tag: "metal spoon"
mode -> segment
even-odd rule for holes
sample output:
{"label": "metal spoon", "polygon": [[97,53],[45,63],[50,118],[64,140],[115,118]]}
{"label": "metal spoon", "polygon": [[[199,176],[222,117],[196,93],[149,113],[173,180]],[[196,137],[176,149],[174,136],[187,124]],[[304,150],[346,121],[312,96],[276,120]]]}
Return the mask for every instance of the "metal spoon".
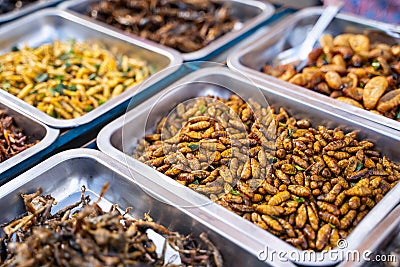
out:
{"label": "metal spoon", "polygon": [[289,64],[289,63],[298,64],[296,68],[299,71],[305,66],[308,55],[313,49],[314,45],[341,8],[343,4],[342,2],[339,2],[335,5],[331,5],[326,7],[322,13],[318,20],[312,29],[307,35],[303,43],[297,46],[293,47],[278,54],[278,56],[274,58],[272,62],[274,66]]}

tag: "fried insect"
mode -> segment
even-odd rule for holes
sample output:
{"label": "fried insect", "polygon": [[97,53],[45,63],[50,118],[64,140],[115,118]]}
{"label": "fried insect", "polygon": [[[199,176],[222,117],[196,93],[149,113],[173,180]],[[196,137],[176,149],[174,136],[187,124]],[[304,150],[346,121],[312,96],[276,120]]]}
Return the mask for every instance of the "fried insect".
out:
{"label": "fried insect", "polygon": [[[103,0],[91,5],[88,11],[88,15],[96,19],[111,25],[117,28],[168,46],[185,53],[194,52],[206,46],[211,42],[223,35],[231,31],[238,22],[238,20],[230,10],[230,5],[224,2],[208,0],[206,1],[166,1],[156,0],[151,2],[138,0],[119,0],[115,1]],[[248,111],[245,112],[244,120],[249,117]]]}
{"label": "fried insect", "polygon": [[[110,211],[104,211],[98,204],[105,193],[109,184],[107,183],[103,188],[99,199],[91,204],[89,197],[85,195],[85,188],[82,187],[81,200],[56,212],[51,212],[56,204],[55,199],[50,195],[41,195],[41,189],[34,193],[21,195],[24,201],[26,212],[23,216],[3,225],[2,229],[5,233],[1,236],[2,250],[0,261],[1,266],[109,266],[142,265],[163,266],[172,259],[166,258],[165,249],[167,243],[175,250],[183,266],[223,266],[223,260],[221,255],[214,244],[209,240],[204,232],[197,236],[191,235],[185,236],[177,232],[173,232],[153,221],[149,215],[145,214],[144,219],[133,219],[129,212],[132,208],[127,208],[125,212],[121,212],[116,205],[112,205]],[[165,239],[163,252],[159,256],[156,251],[157,244],[151,240],[147,233],[149,228]]]}
{"label": "fried insect", "polygon": [[[179,169],[180,173],[170,176],[191,188],[210,197],[213,201],[250,220],[254,223],[300,249],[308,249],[317,250],[317,233],[325,224],[340,229],[329,234],[332,238],[327,238],[323,249],[333,248],[338,233],[342,237],[348,235],[359,221],[366,215],[400,179],[400,166],[384,157],[374,149],[374,145],[371,141],[358,139],[356,132],[345,133],[341,128],[330,129],[321,125],[314,127],[309,120],[298,121],[283,109],[268,108],[264,110],[255,100],[250,100],[253,113],[250,117],[242,112],[249,107],[239,98],[235,96],[228,99],[207,97],[179,106],[180,112],[171,112],[169,119],[162,120],[165,129],[175,124],[179,129],[174,142],[160,140],[161,135],[148,135],[146,140],[140,141],[134,156],[147,164],[169,164],[168,169],[162,165],[164,172]],[[189,125],[207,121],[207,128],[200,127],[195,133],[202,134],[201,140],[182,140],[181,136],[193,131]],[[215,104],[215,100],[233,108],[227,114]],[[166,144],[171,147],[167,155],[161,155],[159,148]],[[191,171],[184,171],[185,160],[189,163]],[[271,138],[272,128],[276,128],[275,138]],[[190,148],[186,151],[175,151],[175,145],[177,149]],[[198,160],[199,164],[190,164],[194,159]],[[216,117],[206,117],[205,114],[214,114]],[[231,127],[230,121],[235,121],[235,127]],[[244,126],[240,131],[239,119]],[[165,157],[165,161],[161,162],[161,157]],[[318,243],[321,248],[322,239]],[[207,147],[201,146],[207,142]]]}
{"label": "fried insect", "polygon": [[[400,69],[399,57],[397,53],[398,49],[398,44],[393,44],[389,45],[381,42],[380,38],[373,42],[367,35],[359,34],[351,34],[346,33],[338,35],[334,38],[330,35],[323,35],[320,40],[322,48],[318,47],[309,53],[307,66],[298,73],[292,64],[276,66],[266,65],[260,70],[267,74],[292,83],[329,96],[338,100],[357,107],[362,108],[383,116],[399,121],[400,103],[400,83],[399,79]],[[332,42],[327,40],[335,40]]]}

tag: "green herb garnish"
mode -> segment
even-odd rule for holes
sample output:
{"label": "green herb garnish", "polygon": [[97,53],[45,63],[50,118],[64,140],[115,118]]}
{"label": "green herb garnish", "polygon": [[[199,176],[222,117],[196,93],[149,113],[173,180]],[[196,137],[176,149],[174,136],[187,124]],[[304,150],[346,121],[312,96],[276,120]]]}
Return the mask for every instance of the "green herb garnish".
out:
{"label": "green herb garnish", "polygon": [[268,158],[268,162],[271,164],[277,162],[277,158],[275,157],[270,157],[272,158]]}
{"label": "green herb garnish", "polygon": [[331,228],[336,229],[336,226],[331,223],[327,223],[329,224]]}
{"label": "green herb garnish", "polygon": [[399,109],[396,114],[395,117],[396,119],[400,119],[400,109]]}
{"label": "green herb garnish", "polygon": [[62,75],[57,75],[53,78],[56,80],[62,81],[64,78],[64,76]]}
{"label": "green herb garnish", "polygon": [[16,52],[20,50],[17,46],[14,46],[10,49],[14,52]]}
{"label": "green herb garnish", "polygon": [[328,61],[327,54],[323,53],[322,54],[321,56],[324,62],[328,63]]}
{"label": "green herb garnish", "polygon": [[202,105],[198,107],[200,108],[199,109],[201,113],[204,113],[206,110],[206,106]]}
{"label": "green herb garnish", "polygon": [[199,182],[200,181],[196,180],[191,184],[199,185]]}
{"label": "green herb garnish", "polygon": [[77,89],[76,85],[72,85],[68,87],[68,90],[72,91],[76,91]]}
{"label": "green herb garnish", "polygon": [[353,187],[357,184],[354,182],[350,182],[350,186]]}
{"label": "green herb garnish", "polygon": [[295,197],[295,201],[298,203],[302,203],[306,201],[305,200],[303,197]]}
{"label": "green herb garnish", "polygon": [[230,191],[230,194],[237,196],[242,196],[239,192],[233,189]]}
{"label": "green herb garnish", "polygon": [[305,169],[298,165],[294,164],[294,166],[297,170],[301,171],[305,170]]}
{"label": "green herb garnish", "polygon": [[293,137],[292,136],[294,131],[291,127],[289,130],[288,128],[288,135],[285,137],[289,139]]}
{"label": "green herb garnish", "polygon": [[3,83],[3,88],[4,90],[8,90],[11,86],[12,85],[8,82],[4,82],[6,83]]}
{"label": "green herb garnish", "polygon": [[199,149],[199,145],[194,143],[190,143],[186,146],[188,147],[193,151]]}
{"label": "green herb garnish", "polygon": [[93,74],[89,75],[88,79],[89,77],[89,80],[94,80],[96,78],[97,74],[95,73],[91,73]]}
{"label": "green herb garnish", "polygon": [[283,127],[287,128],[286,127],[288,126],[284,123],[280,122],[279,121],[278,126]]}
{"label": "green herb garnish", "polygon": [[94,109],[93,106],[90,105],[86,107],[84,111],[87,112],[89,112]]}
{"label": "green herb garnish", "polygon": [[42,82],[46,81],[49,77],[47,73],[40,73],[42,74],[38,74],[34,79],[35,81],[39,83]]}
{"label": "green herb garnish", "polygon": [[372,67],[376,70],[378,70],[380,67],[381,66],[379,61],[375,59],[374,59],[372,63],[371,62]]}
{"label": "green herb garnish", "polygon": [[105,103],[107,101],[103,100],[99,100],[99,105],[101,105]]}
{"label": "green herb garnish", "polygon": [[65,85],[61,83],[60,83],[55,87],[54,91],[60,93],[58,94],[63,94],[63,89],[65,89]]}
{"label": "green herb garnish", "polygon": [[364,82],[359,82],[359,86],[362,88],[364,88],[365,84]]}
{"label": "green herb garnish", "polygon": [[357,162],[357,166],[355,171],[360,171],[363,167],[363,163],[361,162]]}
{"label": "green herb garnish", "polygon": [[278,220],[278,217],[274,216],[275,215],[270,215],[270,218],[271,216],[274,220]]}

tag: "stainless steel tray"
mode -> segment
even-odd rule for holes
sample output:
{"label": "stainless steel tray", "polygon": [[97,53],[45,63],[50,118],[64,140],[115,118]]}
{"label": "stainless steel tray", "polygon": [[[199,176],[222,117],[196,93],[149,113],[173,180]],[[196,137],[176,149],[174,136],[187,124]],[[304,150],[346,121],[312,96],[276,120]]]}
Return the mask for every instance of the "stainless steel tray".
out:
{"label": "stainless steel tray", "polygon": [[[266,20],[273,15],[275,10],[273,6],[269,3],[251,0],[242,1],[240,0],[222,0],[222,1],[231,3],[231,10],[234,16],[238,18],[242,24],[241,28],[230,32],[222,36],[200,50],[188,53],[180,53],[184,61],[190,61],[203,59],[210,54],[222,48],[229,43]],[[82,17],[95,22],[100,25],[106,26],[108,28],[121,32],[123,31],[91,18],[85,15],[88,9],[91,4],[99,2],[99,0],[71,0],[73,1],[68,1],[59,5],[59,7]],[[135,36],[131,34],[128,36]]]}
{"label": "stainless steel tray", "polygon": [[[228,66],[231,68],[247,74],[256,79],[269,82],[278,87],[287,89],[302,95],[306,95],[315,100],[348,112],[349,114],[363,117],[373,121],[395,129],[400,130],[400,123],[396,121],[350,105],[313,91],[278,79],[261,72],[262,66],[273,59],[279,52],[302,43],[307,33],[315,23],[322,12],[322,8],[313,7],[304,9],[286,18],[271,28],[267,34],[262,37],[252,45],[241,51],[237,51],[228,57]],[[385,32],[394,37],[400,44],[400,26],[393,25],[375,21],[352,15],[339,13],[323,34],[328,34],[337,35],[343,33],[361,33],[367,29],[371,29]]]}
{"label": "stainless steel tray", "polygon": [[108,101],[99,107],[81,117],[75,119],[65,120],[57,119],[50,116],[10,94],[0,89],[0,96],[8,99],[17,104],[20,109],[48,125],[57,128],[69,128],[78,126],[89,122],[129,99],[136,93],[139,88],[142,90],[173,73],[177,69],[182,61],[180,55],[171,49],[165,48],[155,44],[147,43],[132,37],[127,36],[99,26],[89,21],[76,17],[69,13],[56,9],[47,9],[35,13],[11,23],[0,29],[0,38],[2,38],[0,45],[0,53],[2,54],[10,51],[13,46],[23,46],[24,44],[35,47],[45,43],[51,42],[56,39],[64,41],[74,39],[80,41],[98,40],[110,46],[118,47],[119,51],[129,54],[135,55],[145,60],[154,67],[157,73],[151,83],[145,81],[130,88],[118,96]]}
{"label": "stainless steel tray", "polygon": [[[58,202],[57,206],[62,207],[70,204],[80,199],[80,187],[85,184],[87,193],[93,199],[97,199],[102,187],[107,181],[111,182],[108,190],[100,203],[104,208],[115,203],[123,210],[129,206],[133,207],[132,213],[133,217],[142,218],[146,212],[157,222],[162,224],[172,230],[186,234],[193,233],[197,235],[204,231],[220,250],[223,257],[225,266],[267,266],[239,245],[235,244],[235,239],[229,239],[211,225],[212,221],[207,221],[209,215],[197,209],[186,209],[178,207],[176,203],[184,203],[184,201],[166,193],[163,189],[153,184],[149,184],[150,187],[140,186],[131,179],[130,174],[124,166],[101,152],[89,149],[76,149],[63,152],[52,157],[39,165],[24,173],[0,188],[0,224],[8,221],[23,213],[24,209],[23,202],[20,197],[20,193],[33,192],[40,186],[45,194],[51,194]],[[136,172],[132,175],[139,180],[142,174]],[[157,199],[152,197],[152,195],[158,195]]]}
{"label": "stainless steel tray", "polygon": [[[372,231],[371,231],[368,237],[357,249],[361,256],[359,261],[345,261],[337,267],[376,266],[380,262],[384,264],[380,255],[384,255],[387,258],[390,254],[387,253],[387,248],[391,247],[393,248],[400,245],[399,240],[400,242],[400,206],[398,206]],[[398,257],[394,259],[390,259],[389,261],[397,265],[383,265],[386,266],[398,266],[399,262],[398,263],[399,258]]]}
{"label": "stainless steel tray", "polygon": [[[141,173],[145,173],[147,178],[161,185],[166,189],[190,201],[195,205],[203,205],[212,211],[215,217],[238,229],[240,233],[248,235],[252,240],[246,244],[254,248],[253,252],[257,253],[266,246],[271,250],[289,253],[303,253],[294,247],[271,234],[218,205],[211,205],[206,197],[197,193],[129,156],[132,152],[138,140],[144,136],[145,132],[151,132],[158,121],[180,102],[197,97],[211,94],[227,98],[233,92],[239,93],[243,99],[247,99],[251,96],[260,99],[259,91],[265,96],[270,106],[285,107],[289,113],[298,118],[308,119],[314,124],[324,125],[330,128],[340,127],[345,131],[359,131],[358,137],[375,142],[376,146],[387,156],[396,162],[400,162],[400,156],[398,148],[400,147],[400,138],[395,130],[389,129],[377,124],[359,117],[350,118],[346,113],[311,100],[304,96],[296,95],[292,93],[270,85],[258,85],[259,92],[254,91],[255,85],[244,77],[225,68],[206,68],[190,74],[186,76],[108,125],[98,134],[97,145],[100,150],[124,163],[131,168]],[[350,251],[363,242],[370,232],[400,200],[400,186],[396,185],[385,197],[364,219],[347,238],[348,246],[344,251]],[[312,262],[302,260],[295,262],[307,265],[322,265],[333,264],[339,262],[323,256],[319,253],[315,253],[320,261]]]}
{"label": "stainless steel tray", "polygon": [[32,140],[40,140],[40,142],[16,155],[9,159],[0,163],[0,174],[16,166],[22,162],[34,156],[39,152],[49,147],[57,138],[59,134],[59,130],[53,129],[30,117],[24,114],[18,110],[15,104],[9,101],[0,98],[0,109],[5,110],[7,115],[13,116],[15,122],[18,126],[22,128],[27,137]]}
{"label": "stainless steel tray", "polygon": [[64,0],[39,0],[35,2],[27,5],[26,5],[21,8],[17,10],[15,10],[2,14],[0,14],[0,23],[6,22],[17,18],[40,9],[41,9],[54,5]]}

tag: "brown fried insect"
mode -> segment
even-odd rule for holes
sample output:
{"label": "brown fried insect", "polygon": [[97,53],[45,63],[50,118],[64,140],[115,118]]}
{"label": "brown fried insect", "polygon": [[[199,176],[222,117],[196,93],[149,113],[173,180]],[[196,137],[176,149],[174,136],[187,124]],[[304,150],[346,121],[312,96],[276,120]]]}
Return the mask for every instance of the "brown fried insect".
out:
{"label": "brown fried insect", "polygon": [[336,205],[331,204],[326,202],[321,201],[317,201],[317,206],[318,206],[320,210],[325,211],[332,214],[336,216],[339,216],[340,214],[340,212]]}
{"label": "brown fried insect", "polygon": [[307,209],[308,219],[312,228],[316,231],[319,229],[319,221],[318,217],[316,213],[311,207],[312,206],[307,206]]}
{"label": "brown fried insect", "polygon": [[283,207],[270,205],[266,204],[261,204],[256,207],[256,211],[262,214],[277,216],[282,215],[285,211],[285,209]]}
{"label": "brown fried insect", "polygon": [[270,205],[278,205],[287,200],[290,199],[291,195],[288,191],[283,191],[278,193],[271,198],[268,203]]}
{"label": "brown fried insect", "polygon": [[272,216],[266,215],[262,215],[261,217],[268,226],[272,228],[272,229],[276,231],[281,232],[283,231],[283,227],[279,224],[279,222],[271,217]]}
{"label": "brown fried insect", "polygon": [[331,227],[329,224],[325,224],[318,230],[316,242],[316,247],[318,250],[322,250],[329,241],[329,240],[331,233],[332,228]]}
{"label": "brown fried insect", "polygon": [[311,195],[311,190],[309,188],[299,185],[289,185],[288,188],[289,191],[295,195],[305,197],[307,197]]}
{"label": "brown fried insect", "polygon": [[302,204],[297,211],[296,218],[295,216],[296,227],[301,229],[302,228],[303,228],[307,221],[307,212],[306,205],[304,204]]}
{"label": "brown fried insect", "polygon": [[336,226],[336,227],[340,227],[340,223],[338,217],[334,215],[327,212],[321,211],[320,210],[318,214],[321,219],[322,220],[328,223],[330,223]]}

